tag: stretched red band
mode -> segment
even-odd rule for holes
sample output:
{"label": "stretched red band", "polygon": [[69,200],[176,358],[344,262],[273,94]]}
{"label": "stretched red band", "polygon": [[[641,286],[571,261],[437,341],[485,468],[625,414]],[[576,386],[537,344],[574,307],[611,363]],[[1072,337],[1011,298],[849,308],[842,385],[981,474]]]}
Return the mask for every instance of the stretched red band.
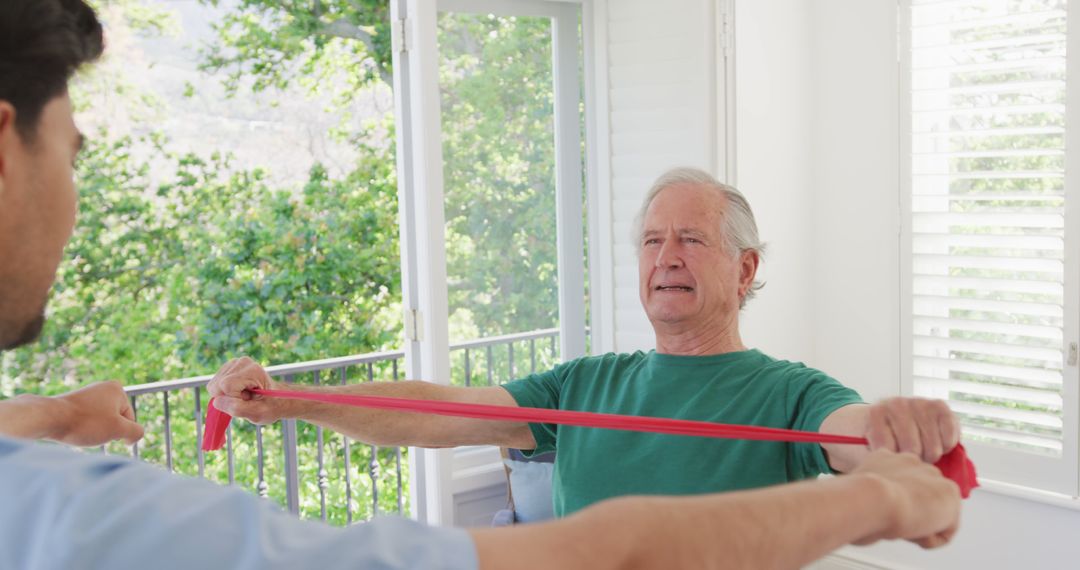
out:
{"label": "stretched red band", "polygon": [[[264,396],[305,400],[378,409],[495,420],[554,424],[690,436],[803,443],[868,445],[866,438],[786,429],[663,418],[564,410],[502,406],[376,396],[367,396],[286,390],[252,389],[252,393]],[[944,475],[957,483],[964,498],[969,497],[971,489],[978,486],[974,467],[961,444],[939,459],[936,465]],[[220,449],[225,444],[225,434],[232,417],[217,409],[210,400],[208,407],[202,450],[209,451]]]}

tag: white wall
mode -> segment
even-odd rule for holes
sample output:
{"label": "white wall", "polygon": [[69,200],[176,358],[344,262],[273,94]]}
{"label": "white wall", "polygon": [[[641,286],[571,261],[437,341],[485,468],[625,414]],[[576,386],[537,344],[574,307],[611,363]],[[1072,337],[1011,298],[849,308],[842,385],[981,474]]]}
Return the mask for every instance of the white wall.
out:
{"label": "white wall", "polygon": [[601,163],[610,161],[612,238],[615,337],[614,348],[619,351],[653,348],[654,336],[639,301],[636,255],[630,234],[633,219],[648,188],[659,174],[671,167],[687,165],[713,170],[716,153],[714,121],[716,53],[711,44],[715,2],[711,0],[611,0],[605,2],[607,18],[603,35],[609,90],[597,96],[608,98],[610,155]]}
{"label": "white wall", "polygon": [[[793,354],[839,378],[872,400],[899,392],[898,123],[898,65],[896,59],[896,3],[892,0],[741,0],[736,9],[739,183],[759,214],[764,236],[775,248],[767,265],[772,282],[746,316],[745,335],[755,344],[786,357]],[[954,569],[1080,568],[1080,510],[1033,501],[982,490],[965,503],[963,528],[952,545],[928,553],[906,543],[894,543],[844,550],[840,555],[886,568]],[[835,560],[821,567],[852,568]],[[791,329],[777,330],[778,323],[791,322]],[[805,176],[809,184],[792,183]]]}
{"label": "white wall", "polygon": [[735,8],[735,82],[737,187],[746,195],[756,215],[760,234],[768,248],[759,275],[767,283],[743,313],[740,326],[744,343],[779,358],[804,362],[812,358],[814,304],[812,255],[814,251],[812,183],[812,98],[807,86],[813,84],[810,69],[810,3],[796,0],[737,0]]}
{"label": "white wall", "polygon": [[899,93],[896,51],[896,2],[891,0],[818,0],[812,3],[812,18],[806,22],[813,29],[812,64],[814,103],[813,111],[814,211],[814,238],[818,246],[814,256],[815,322],[814,362],[861,391],[867,398],[876,399],[899,391],[899,146]]}

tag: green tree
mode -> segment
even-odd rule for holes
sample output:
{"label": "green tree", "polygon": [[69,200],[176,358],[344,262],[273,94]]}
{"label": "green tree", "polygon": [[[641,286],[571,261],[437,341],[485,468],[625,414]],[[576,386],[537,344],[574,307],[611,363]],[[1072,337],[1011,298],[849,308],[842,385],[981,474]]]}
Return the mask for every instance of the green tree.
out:
{"label": "green tree", "polygon": [[[447,266],[451,268],[450,305],[457,319],[466,319],[480,336],[553,327],[557,321],[553,115],[550,21],[543,18],[503,18],[456,15],[440,17],[439,28],[446,189]],[[359,89],[379,82],[392,85],[391,43],[388,4],[385,0],[332,0],[284,3],[273,0],[240,0],[217,26],[217,42],[207,49],[206,70],[229,71],[229,87],[238,89],[247,84],[254,92],[299,81],[313,87],[338,86],[335,99],[346,111]]]}

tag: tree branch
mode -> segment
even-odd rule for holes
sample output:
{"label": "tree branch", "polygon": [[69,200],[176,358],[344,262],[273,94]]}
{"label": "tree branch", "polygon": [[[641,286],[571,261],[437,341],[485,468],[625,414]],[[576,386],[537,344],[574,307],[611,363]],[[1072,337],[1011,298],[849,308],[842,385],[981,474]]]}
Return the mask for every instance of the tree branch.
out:
{"label": "tree branch", "polygon": [[327,36],[360,41],[364,44],[371,58],[375,63],[381,80],[389,86],[393,86],[393,77],[379,60],[372,35],[359,26],[340,19],[329,23],[321,23],[317,32]]}

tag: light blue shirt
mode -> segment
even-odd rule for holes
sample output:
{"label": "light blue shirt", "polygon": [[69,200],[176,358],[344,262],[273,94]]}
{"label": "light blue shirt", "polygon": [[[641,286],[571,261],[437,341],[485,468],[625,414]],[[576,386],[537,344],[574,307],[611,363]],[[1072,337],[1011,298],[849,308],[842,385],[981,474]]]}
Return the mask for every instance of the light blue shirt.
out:
{"label": "light blue shirt", "polygon": [[298,519],[241,489],[226,487],[200,479],[168,474],[159,468],[124,458],[77,452],[57,446],[0,438],[0,570],[17,569],[129,569],[182,570],[225,569],[265,570],[276,569],[477,569],[476,550],[468,533],[460,529],[431,527],[399,517],[383,517],[344,529]]}

